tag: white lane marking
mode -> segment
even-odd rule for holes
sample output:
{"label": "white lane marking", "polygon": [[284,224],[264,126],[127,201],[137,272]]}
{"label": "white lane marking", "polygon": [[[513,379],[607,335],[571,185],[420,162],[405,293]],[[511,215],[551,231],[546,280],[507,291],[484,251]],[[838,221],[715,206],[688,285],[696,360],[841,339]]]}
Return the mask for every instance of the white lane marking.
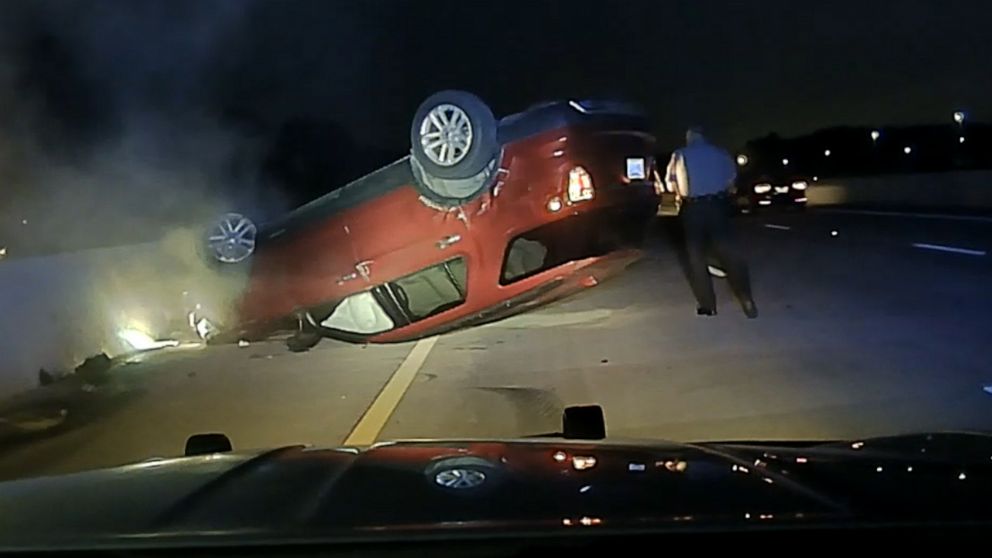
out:
{"label": "white lane marking", "polygon": [[766,228],[780,230],[791,230],[791,226],[788,226],[780,225],[767,223],[763,225]]}
{"label": "white lane marking", "polygon": [[349,446],[366,446],[374,443],[398,405],[438,339],[438,337],[432,337],[418,341],[407,356],[387,382],[350,433],[345,439],[343,444]]}
{"label": "white lane marking", "polygon": [[902,217],[908,217],[924,219],[964,221],[983,222],[992,223],[992,217],[978,216],[943,214],[937,214],[887,211],[861,210],[845,209],[817,208],[817,212],[856,214],[885,216]]}
{"label": "white lane marking", "polygon": [[939,251],[954,253],[977,256],[985,256],[986,252],[981,250],[977,250],[948,246],[923,243],[913,243],[912,246],[918,248]]}
{"label": "white lane marking", "polygon": [[714,276],[720,278],[726,278],[727,276],[726,272],[720,268],[710,265],[709,264],[708,269],[709,273]]}

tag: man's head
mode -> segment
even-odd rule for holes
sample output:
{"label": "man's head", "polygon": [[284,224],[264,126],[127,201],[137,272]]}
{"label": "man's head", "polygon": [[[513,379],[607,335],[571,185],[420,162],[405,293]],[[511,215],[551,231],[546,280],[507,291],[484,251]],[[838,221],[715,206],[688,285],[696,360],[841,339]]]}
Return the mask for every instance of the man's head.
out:
{"label": "man's head", "polygon": [[695,143],[700,142],[705,140],[703,130],[700,126],[692,126],[687,130],[686,135],[686,141],[687,145],[691,145]]}

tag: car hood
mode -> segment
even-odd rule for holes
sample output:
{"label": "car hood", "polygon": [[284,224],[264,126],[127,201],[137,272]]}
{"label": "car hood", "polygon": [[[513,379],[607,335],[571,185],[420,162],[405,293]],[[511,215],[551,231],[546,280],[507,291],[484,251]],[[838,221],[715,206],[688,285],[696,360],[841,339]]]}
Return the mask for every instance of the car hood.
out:
{"label": "car hood", "polygon": [[257,454],[224,454],[151,461],[110,469],[0,483],[0,548],[76,548],[178,545],[232,540],[242,543],[282,540],[356,540],[497,532],[707,528],[851,523],[986,520],[992,518],[992,439],[982,434],[928,434],[839,443],[695,443],[573,442],[548,438],[505,441],[414,441],[379,444],[368,449],[288,447]]}

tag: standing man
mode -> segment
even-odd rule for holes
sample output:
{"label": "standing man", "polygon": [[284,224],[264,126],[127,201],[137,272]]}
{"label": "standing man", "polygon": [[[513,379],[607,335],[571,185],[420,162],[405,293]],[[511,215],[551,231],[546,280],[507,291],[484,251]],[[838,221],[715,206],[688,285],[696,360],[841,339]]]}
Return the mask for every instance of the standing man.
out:
{"label": "standing man", "polygon": [[684,227],[689,264],[689,274],[691,286],[698,303],[697,316],[712,316],[716,314],[716,301],[711,277],[708,272],[706,252],[708,248],[713,250],[726,271],[728,281],[748,318],[757,318],[758,312],[752,297],[748,267],[737,245],[731,226],[728,190],[736,179],[736,169],[733,159],[727,151],[708,142],[699,127],[692,127],[686,134],[687,146],[674,152],[668,166],[667,177],[680,202],[679,216]]}

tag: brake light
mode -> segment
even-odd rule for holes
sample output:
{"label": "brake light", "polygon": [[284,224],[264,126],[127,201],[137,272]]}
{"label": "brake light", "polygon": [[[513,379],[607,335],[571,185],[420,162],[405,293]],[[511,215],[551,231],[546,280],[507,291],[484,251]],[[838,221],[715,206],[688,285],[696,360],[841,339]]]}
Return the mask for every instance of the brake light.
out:
{"label": "brake light", "polygon": [[583,167],[577,166],[569,171],[569,179],[567,192],[569,201],[573,203],[586,200],[591,200],[594,196],[594,189],[591,176]]}

